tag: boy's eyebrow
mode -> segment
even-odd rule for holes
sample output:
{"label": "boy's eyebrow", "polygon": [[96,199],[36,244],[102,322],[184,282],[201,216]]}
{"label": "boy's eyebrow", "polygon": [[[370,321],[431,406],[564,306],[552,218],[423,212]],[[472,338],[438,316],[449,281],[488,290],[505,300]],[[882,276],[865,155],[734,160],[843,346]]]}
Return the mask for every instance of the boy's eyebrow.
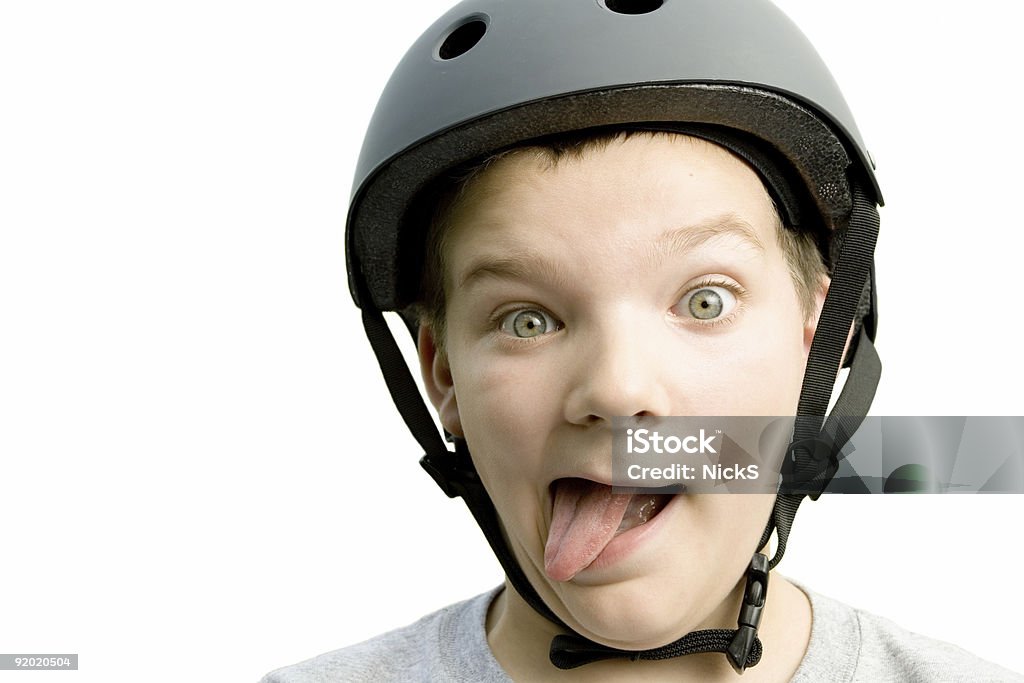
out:
{"label": "boy's eyebrow", "polygon": [[519,248],[500,256],[485,256],[478,259],[469,267],[456,284],[457,288],[462,289],[485,277],[509,280],[536,281],[541,280],[560,286],[566,283],[566,275],[539,250],[532,248]]}
{"label": "boy's eyebrow", "polygon": [[745,219],[735,214],[724,214],[706,220],[694,225],[668,230],[656,240],[654,253],[658,256],[678,254],[698,248],[707,242],[718,237],[731,236],[736,237],[755,249],[763,255],[767,250],[753,226]]}
{"label": "boy's eyebrow", "polygon": [[[696,249],[712,239],[733,235],[762,254],[766,253],[766,248],[756,231],[748,221],[734,214],[727,214],[711,218],[694,225],[667,230],[654,241],[644,259],[652,267],[667,257]],[[499,256],[488,255],[475,260],[456,283],[457,288],[464,288],[485,277],[512,280],[542,280],[557,285],[568,284],[567,274],[544,256],[541,250],[530,247],[521,247]]]}

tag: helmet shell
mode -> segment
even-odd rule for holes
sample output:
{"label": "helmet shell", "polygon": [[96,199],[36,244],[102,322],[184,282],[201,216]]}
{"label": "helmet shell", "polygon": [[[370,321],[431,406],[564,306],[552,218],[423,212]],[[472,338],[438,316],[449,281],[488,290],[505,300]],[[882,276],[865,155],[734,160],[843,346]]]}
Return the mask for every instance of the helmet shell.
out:
{"label": "helmet shell", "polygon": [[880,197],[870,161],[852,116],[831,74],[805,36],[776,6],[762,0],[464,0],[435,22],[405,54],[382,94],[367,131],[357,167],[348,218],[347,237],[350,286],[357,305],[399,310],[414,298],[424,227],[407,214],[415,199],[444,171],[514,145],[549,135],[599,127],[684,122],[723,126],[759,137],[791,163],[808,188],[827,227],[838,226],[851,209],[850,173],[856,173]]}

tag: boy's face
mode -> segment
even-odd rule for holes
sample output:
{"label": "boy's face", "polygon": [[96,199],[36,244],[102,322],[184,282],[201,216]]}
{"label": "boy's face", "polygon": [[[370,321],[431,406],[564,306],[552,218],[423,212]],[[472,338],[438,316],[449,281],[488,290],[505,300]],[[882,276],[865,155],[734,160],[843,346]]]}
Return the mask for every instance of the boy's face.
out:
{"label": "boy's face", "polygon": [[[427,389],[448,431],[466,438],[476,466],[494,502],[517,560],[541,597],[573,630],[603,643],[635,649],[656,646],[702,627],[735,627],[737,589],[768,518],[774,497],[765,495],[685,495],[673,497],[653,518],[609,539],[600,525],[620,519],[614,505],[601,501],[611,481],[611,420],[616,415],[794,415],[813,327],[805,321],[787,262],[776,238],[777,220],[771,201],[755,173],[724,149],[688,137],[638,135],[551,165],[545,156],[526,150],[501,159],[475,180],[452,213],[446,246],[447,330],[443,353],[437,353],[427,330],[420,339]],[[623,515],[623,528],[639,522],[637,500]]]}

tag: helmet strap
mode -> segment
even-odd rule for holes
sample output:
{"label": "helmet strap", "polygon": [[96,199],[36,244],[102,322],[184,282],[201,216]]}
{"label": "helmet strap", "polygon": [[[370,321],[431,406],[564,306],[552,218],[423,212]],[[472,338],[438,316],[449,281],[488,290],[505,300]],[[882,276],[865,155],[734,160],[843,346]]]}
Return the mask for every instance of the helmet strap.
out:
{"label": "helmet strap", "polygon": [[842,450],[864,419],[874,396],[881,372],[881,364],[871,338],[875,322],[872,318],[871,330],[862,325],[857,339],[848,377],[831,414],[825,419],[833,388],[840,369],[846,340],[855,317],[865,286],[871,284],[873,257],[879,229],[879,219],[875,202],[868,198],[860,184],[853,183],[853,208],[843,243],[835,263],[831,284],[823,305],[811,347],[801,390],[792,442],[787,450],[782,483],[770,518],[758,546],[765,547],[774,529],[778,533],[776,550],[769,567],[774,568],[783,557],[797,509],[806,495],[815,501],[825,489],[837,469]]}

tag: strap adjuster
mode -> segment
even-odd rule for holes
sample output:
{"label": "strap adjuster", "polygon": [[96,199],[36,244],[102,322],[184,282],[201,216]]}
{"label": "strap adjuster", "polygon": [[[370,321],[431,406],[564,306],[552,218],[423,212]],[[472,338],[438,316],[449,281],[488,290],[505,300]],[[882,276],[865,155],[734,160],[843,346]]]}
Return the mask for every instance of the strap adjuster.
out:
{"label": "strap adjuster", "polygon": [[[807,495],[813,500],[817,499],[829,481],[838,469],[838,455],[834,440],[823,435],[792,441],[787,448],[781,469],[782,480],[781,493]],[[808,457],[798,457],[798,453],[806,453]]]}
{"label": "strap adjuster", "polygon": [[466,498],[466,494],[470,487],[481,486],[480,480],[467,450],[459,448],[459,442],[456,442],[456,452],[446,450],[438,453],[427,453],[419,461],[421,466],[449,498],[461,497]]}

